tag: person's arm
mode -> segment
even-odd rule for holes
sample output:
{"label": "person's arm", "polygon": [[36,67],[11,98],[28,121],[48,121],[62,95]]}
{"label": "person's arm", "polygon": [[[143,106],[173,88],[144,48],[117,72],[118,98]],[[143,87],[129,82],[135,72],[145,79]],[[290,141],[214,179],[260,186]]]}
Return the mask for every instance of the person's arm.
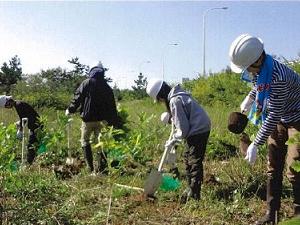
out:
{"label": "person's arm", "polygon": [[74,94],[74,96],[68,108],[68,111],[71,113],[75,113],[78,108],[82,102],[83,101],[83,97],[84,87],[85,86],[84,83],[81,83],[81,84],[76,90]]}
{"label": "person's arm", "polygon": [[180,98],[176,98],[173,100],[171,100],[170,104],[171,112],[173,120],[174,125],[176,129],[176,131],[174,135],[175,138],[178,139],[186,138],[190,129],[189,121],[185,112],[184,107]]}
{"label": "person's arm", "polygon": [[107,84],[108,86],[107,91],[107,95],[105,96],[106,102],[106,104],[105,104],[108,108],[109,113],[108,114],[110,117],[110,121],[106,121],[110,124],[108,125],[112,125],[116,128],[121,129],[122,127],[121,120],[118,116],[118,113],[116,104],[113,92],[111,88],[110,88],[108,84]]}
{"label": "person's arm", "polygon": [[264,144],[276,127],[284,113],[284,107],[287,100],[288,92],[289,90],[286,89],[286,83],[283,81],[279,81],[277,82],[272,84],[272,89],[270,95],[268,111],[268,114],[266,119],[259,130],[254,141],[254,143],[256,146]]}

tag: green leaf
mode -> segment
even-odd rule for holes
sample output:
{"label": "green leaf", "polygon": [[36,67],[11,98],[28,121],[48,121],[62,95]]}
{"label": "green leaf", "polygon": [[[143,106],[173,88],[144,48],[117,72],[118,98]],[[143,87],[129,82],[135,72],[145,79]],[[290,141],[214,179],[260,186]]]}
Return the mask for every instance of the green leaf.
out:
{"label": "green leaf", "polygon": [[300,161],[296,160],[291,166],[291,168],[295,170],[295,171],[299,173],[300,171]]}

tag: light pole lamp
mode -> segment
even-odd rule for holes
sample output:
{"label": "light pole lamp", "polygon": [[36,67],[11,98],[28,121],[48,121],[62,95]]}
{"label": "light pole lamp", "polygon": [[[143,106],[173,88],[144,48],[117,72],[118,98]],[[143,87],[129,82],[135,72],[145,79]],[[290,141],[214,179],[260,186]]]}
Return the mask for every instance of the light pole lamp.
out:
{"label": "light pole lamp", "polygon": [[206,10],[203,15],[203,73],[204,77],[206,75],[205,64],[205,47],[206,31],[206,22],[205,24],[206,15],[209,11],[216,10],[225,10],[229,8],[227,7],[214,7],[216,8],[211,8]]}
{"label": "light pole lamp", "polygon": [[165,56],[166,48],[169,46],[176,46],[179,44],[177,43],[170,43],[166,45],[163,51],[162,60],[162,80],[164,80],[165,76]]}

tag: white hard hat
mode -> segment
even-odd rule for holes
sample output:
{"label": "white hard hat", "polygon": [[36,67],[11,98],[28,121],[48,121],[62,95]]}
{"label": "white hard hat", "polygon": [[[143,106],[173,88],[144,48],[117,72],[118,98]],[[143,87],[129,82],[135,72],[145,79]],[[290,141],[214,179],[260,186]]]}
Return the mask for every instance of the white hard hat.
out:
{"label": "white hard hat", "polygon": [[7,101],[12,98],[12,96],[0,95],[0,107],[5,107]]}
{"label": "white hard hat", "polygon": [[236,73],[240,73],[247,68],[256,61],[257,61],[263,52],[264,48],[264,46],[263,41],[259,38],[252,36],[248,34],[242,34],[233,41],[230,47],[229,53],[230,61],[231,59],[231,64],[230,66],[232,71]]}
{"label": "white hard hat", "polygon": [[163,112],[161,115],[160,120],[161,118],[161,120],[164,124],[168,124],[170,120],[170,113],[168,112]]}
{"label": "white hard hat", "polygon": [[158,94],[162,86],[163,82],[163,80],[158,79],[154,78],[149,80],[147,86],[146,91],[149,96],[156,100]]}

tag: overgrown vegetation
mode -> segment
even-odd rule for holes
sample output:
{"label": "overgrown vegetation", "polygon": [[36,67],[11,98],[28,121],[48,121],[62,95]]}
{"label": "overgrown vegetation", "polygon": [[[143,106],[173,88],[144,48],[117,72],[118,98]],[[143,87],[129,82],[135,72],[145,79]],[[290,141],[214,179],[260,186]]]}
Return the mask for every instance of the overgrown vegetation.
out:
{"label": "overgrown vegetation", "polygon": [[[59,176],[52,168],[65,164],[66,158],[71,156],[83,162],[83,154],[79,143],[81,120],[77,114],[71,120],[64,115],[65,106],[70,100],[75,83],[84,77],[85,69],[76,59],[77,71],[73,74],[81,74],[76,82],[67,84],[71,79],[60,80],[70,72],[59,69],[43,71],[39,74],[22,79],[12,86],[12,93],[35,106],[42,116],[42,120],[45,126],[43,132],[39,132],[40,146],[39,154],[34,164],[26,168],[20,167],[21,157],[21,143],[15,138],[16,129],[14,123],[17,119],[16,114],[7,109],[1,109],[0,140],[0,220],[4,224],[131,224],[196,224],[249,225],[265,213],[265,169],[266,165],[265,146],[262,147],[257,162],[254,166],[248,165],[239,150],[239,136],[227,132],[227,117],[232,110],[239,110],[239,105],[249,88],[239,80],[238,76],[227,71],[205,78],[200,78],[183,84],[207,111],[212,120],[212,130],[207,150],[205,164],[205,178],[200,202],[190,201],[186,204],[179,204],[179,198],[186,186],[183,157],[184,143],[177,148],[177,164],[179,168],[181,185],[179,190],[168,192],[160,190],[156,195],[157,199],[153,202],[145,201],[139,191],[118,186],[118,184],[142,188],[151,169],[157,167],[171,128],[159,121],[160,114],[165,110],[163,105],[155,104],[148,97],[141,100],[120,101],[119,114],[125,124],[125,130],[116,130],[109,127],[104,127],[101,138],[93,143],[94,156],[100,150],[108,153],[109,175],[90,176],[84,165],[80,165],[76,174],[72,170],[70,176]],[[281,218],[286,221],[292,214],[291,186],[284,178]],[[256,133],[257,128],[249,124],[246,131],[250,136]],[[300,141],[299,136],[290,140],[290,145]],[[296,170],[300,166],[295,164]],[[294,68],[299,68],[296,63]],[[130,98],[135,98],[133,94]]]}

